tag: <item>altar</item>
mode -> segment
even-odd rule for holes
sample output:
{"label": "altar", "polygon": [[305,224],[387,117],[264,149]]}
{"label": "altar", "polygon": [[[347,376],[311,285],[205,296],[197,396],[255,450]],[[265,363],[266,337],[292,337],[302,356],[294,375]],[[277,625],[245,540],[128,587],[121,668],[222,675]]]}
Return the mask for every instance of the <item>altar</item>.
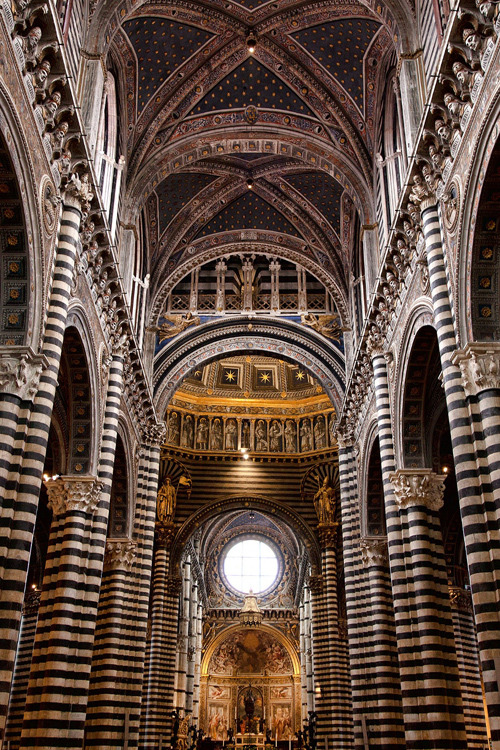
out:
{"label": "altar", "polygon": [[259,733],[255,734],[251,733],[246,733],[242,734],[236,734],[233,739],[233,741],[236,747],[241,747],[245,746],[250,745],[258,747],[264,747],[266,743],[266,735],[263,733]]}

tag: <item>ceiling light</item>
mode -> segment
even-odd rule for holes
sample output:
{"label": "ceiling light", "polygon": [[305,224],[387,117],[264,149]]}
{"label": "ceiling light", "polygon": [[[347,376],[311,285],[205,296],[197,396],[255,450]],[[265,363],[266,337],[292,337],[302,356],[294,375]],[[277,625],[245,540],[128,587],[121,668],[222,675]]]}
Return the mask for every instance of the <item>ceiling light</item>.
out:
{"label": "ceiling light", "polygon": [[246,184],[248,189],[252,189],[253,187],[253,180],[252,178],[248,178]]}
{"label": "ceiling light", "polygon": [[257,42],[255,36],[251,33],[250,33],[247,38],[246,42],[248,51],[252,55],[255,51],[256,46]]}
{"label": "ceiling light", "polygon": [[243,459],[248,460],[249,458],[248,452],[247,454],[246,452],[243,456]]}

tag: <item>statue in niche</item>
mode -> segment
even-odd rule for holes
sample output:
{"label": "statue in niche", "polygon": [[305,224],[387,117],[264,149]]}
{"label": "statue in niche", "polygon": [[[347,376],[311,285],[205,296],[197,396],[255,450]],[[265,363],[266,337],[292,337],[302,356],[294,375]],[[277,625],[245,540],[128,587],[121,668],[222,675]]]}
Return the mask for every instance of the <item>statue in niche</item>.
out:
{"label": "statue in niche", "polygon": [[230,419],[226,422],[225,429],[225,449],[233,451],[237,449],[237,425],[235,419]]}
{"label": "statue in niche", "polygon": [[326,434],[324,421],[323,417],[318,417],[315,424],[314,429],[315,449],[321,449],[326,447]]}
{"label": "statue in niche", "polygon": [[260,419],[257,423],[255,430],[256,446],[256,451],[268,451],[268,445],[266,432],[266,428],[264,420]]}
{"label": "statue in niche", "polygon": [[336,442],[336,439],[335,422],[333,414],[330,418],[329,430],[329,434],[330,446],[334,446]]}
{"label": "statue in niche", "polygon": [[333,524],[335,521],[335,494],[333,489],[330,485],[328,476],[325,476],[322,484],[316,493],[313,500],[318,520],[320,524]]}
{"label": "statue in niche", "polygon": [[177,412],[171,412],[168,423],[168,434],[167,441],[172,445],[178,445],[179,443],[180,432],[179,429],[179,416]]}
{"label": "statue in niche", "polygon": [[163,523],[171,523],[173,520],[175,512],[176,500],[176,491],[173,486],[170,477],[167,477],[158,492],[157,499],[157,512],[158,520]]}
{"label": "statue in niche", "polygon": [[188,414],[184,419],[182,428],[181,437],[181,443],[182,447],[192,448],[193,442],[193,421],[191,415]]}
{"label": "statue in niche", "polygon": [[300,429],[301,447],[301,451],[305,452],[313,450],[313,439],[310,421],[307,419],[302,422]]}
{"label": "statue in niche", "polygon": [[272,420],[269,430],[269,438],[270,450],[274,452],[279,452],[281,449],[281,439],[283,432],[281,424],[278,420]]}
{"label": "statue in niche", "polygon": [[242,430],[241,443],[242,447],[246,448],[250,448],[250,425],[248,421],[244,421],[242,425]]}
{"label": "statue in niche", "polygon": [[296,453],[297,449],[297,442],[296,427],[295,423],[291,420],[287,420],[285,426],[284,434],[285,438],[285,447],[287,453]]}
{"label": "statue in niche", "polygon": [[209,431],[207,417],[202,417],[199,421],[196,434],[196,448],[202,450],[206,450],[208,445],[208,435]]}
{"label": "statue in niche", "polygon": [[213,422],[210,437],[210,449],[216,451],[222,450],[222,426],[220,418],[215,418]]}

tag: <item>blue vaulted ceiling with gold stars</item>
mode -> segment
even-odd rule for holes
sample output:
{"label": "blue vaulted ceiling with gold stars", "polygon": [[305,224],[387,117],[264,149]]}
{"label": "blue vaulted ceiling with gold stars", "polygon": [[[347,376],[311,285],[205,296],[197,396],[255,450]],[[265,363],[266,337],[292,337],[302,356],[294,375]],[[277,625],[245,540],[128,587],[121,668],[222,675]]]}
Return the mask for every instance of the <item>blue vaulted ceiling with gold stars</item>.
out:
{"label": "blue vaulted ceiling with gold stars", "polygon": [[181,278],[184,272],[220,252],[263,252],[323,270],[331,280],[330,290],[339,310],[346,310],[353,240],[362,225],[373,225],[377,214],[371,200],[376,150],[375,112],[385,94],[388,72],[396,63],[401,32],[390,8],[372,1],[342,0],[321,2],[248,0],[180,1],[138,0],[116,15],[110,26],[108,65],[118,81],[121,146],[128,156],[127,193],[132,224],[140,215],[145,270],[151,275],[151,299],[160,299],[162,287],[171,286],[169,277]]}

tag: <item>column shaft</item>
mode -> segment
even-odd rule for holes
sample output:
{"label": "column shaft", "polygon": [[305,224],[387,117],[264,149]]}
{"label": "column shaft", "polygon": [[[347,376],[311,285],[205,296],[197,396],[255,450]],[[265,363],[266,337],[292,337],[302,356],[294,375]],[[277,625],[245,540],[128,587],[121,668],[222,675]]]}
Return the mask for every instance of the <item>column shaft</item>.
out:
{"label": "column shaft", "polygon": [[500,749],[500,616],[498,606],[500,598],[500,568],[494,563],[500,553],[500,536],[498,532],[498,521],[493,529],[490,516],[494,501],[490,488],[481,483],[481,476],[484,470],[488,471],[489,457],[477,456],[474,447],[474,435],[470,420],[460,369],[453,361],[453,354],[456,349],[456,337],[440,229],[440,222],[436,204],[422,208],[422,217],[435,325],[437,330],[445,394],[447,405],[456,477],[471,586],[476,625],[493,748]]}

